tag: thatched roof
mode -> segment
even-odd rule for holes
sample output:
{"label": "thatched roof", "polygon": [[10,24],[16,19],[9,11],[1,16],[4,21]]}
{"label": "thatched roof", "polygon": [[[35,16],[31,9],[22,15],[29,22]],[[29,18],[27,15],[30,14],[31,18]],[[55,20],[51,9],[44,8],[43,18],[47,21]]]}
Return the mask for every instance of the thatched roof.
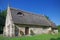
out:
{"label": "thatched roof", "polygon": [[[45,19],[47,18],[43,15],[38,15],[24,11],[12,8],[10,8],[11,13],[12,17],[14,23],[19,24],[27,24],[38,25],[51,26],[51,21],[50,23],[48,19]],[[19,15],[19,13],[20,13],[20,14]]]}

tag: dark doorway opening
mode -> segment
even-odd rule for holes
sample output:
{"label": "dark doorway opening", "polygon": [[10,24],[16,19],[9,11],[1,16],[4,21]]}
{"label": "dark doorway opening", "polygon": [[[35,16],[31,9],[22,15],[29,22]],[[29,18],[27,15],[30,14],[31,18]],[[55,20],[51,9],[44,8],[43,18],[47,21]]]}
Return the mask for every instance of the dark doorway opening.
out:
{"label": "dark doorway opening", "polygon": [[28,35],[29,33],[29,27],[25,27],[25,35]]}
{"label": "dark doorway opening", "polygon": [[19,30],[15,25],[15,36],[18,36]]}

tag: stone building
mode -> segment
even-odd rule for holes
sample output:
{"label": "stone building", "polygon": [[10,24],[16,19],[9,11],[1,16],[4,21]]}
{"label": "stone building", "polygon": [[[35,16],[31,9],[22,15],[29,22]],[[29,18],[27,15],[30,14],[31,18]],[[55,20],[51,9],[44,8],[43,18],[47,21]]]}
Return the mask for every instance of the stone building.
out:
{"label": "stone building", "polygon": [[7,9],[7,13],[5,25],[3,34],[6,36],[10,36],[10,37],[14,36],[18,36],[29,35],[40,34],[44,33],[48,33],[52,31],[56,30],[56,25],[45,17],[44,15],[39,15],[28,12],[21,10],[9,7]]}

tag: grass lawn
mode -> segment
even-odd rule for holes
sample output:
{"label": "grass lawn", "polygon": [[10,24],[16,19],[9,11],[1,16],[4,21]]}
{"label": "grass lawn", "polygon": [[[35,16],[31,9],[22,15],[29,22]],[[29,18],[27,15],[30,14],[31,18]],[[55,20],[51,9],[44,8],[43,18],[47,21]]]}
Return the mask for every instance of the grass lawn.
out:
{"label": "grass lawn", "polygon": [[29,36],[17,37],[6,37],[0,36],[0,40],[60,40],[60,33],[54,35],[50,34],[42,34],[33,36]]}

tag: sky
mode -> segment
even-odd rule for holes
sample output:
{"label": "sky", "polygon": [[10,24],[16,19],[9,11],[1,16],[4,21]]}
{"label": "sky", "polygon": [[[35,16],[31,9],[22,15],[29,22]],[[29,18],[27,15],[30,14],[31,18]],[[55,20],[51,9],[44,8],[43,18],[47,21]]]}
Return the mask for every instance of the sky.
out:
{"label": "sky", "polygon": [[54,22],[56,25],[60,25],[60,0],[0,0],[0,10],[4,10],[7,9],[9,3],[10,7],[11,7],[23,10],[30,12],[34,12],[32,13],[37,14],[39,15],[42,14],[48,16],[50,20]]}

